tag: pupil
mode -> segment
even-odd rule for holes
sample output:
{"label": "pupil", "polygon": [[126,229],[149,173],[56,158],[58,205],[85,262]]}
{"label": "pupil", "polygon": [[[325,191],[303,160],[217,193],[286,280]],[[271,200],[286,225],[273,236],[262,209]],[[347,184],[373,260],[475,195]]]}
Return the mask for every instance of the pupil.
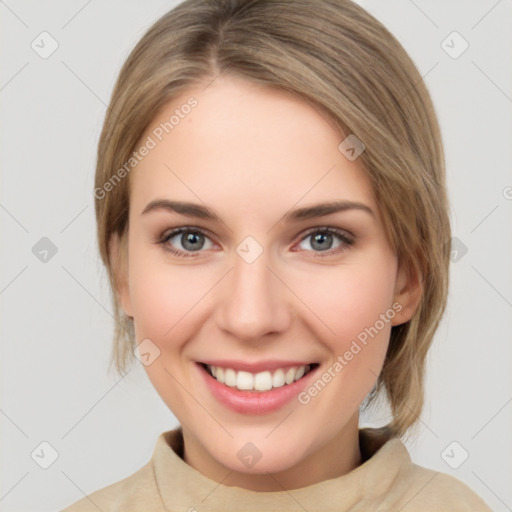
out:
{"label": "pupil", "polygon": [[187,233],[189,234],[184,234],[182,237],[182,244],[185,249],[194,251],[200,249],[202,244],[200,243],[202,235],[198,233]]}
{"label": "pupil", "polygon": [[[332,235],[327,233],[320,233],[316,235],[315,234],[314,239],[312,245],[313,247],[320,250],[324,250],[328,249],[332,242]],[[315,244],[319,244],[316,247],[315,246]]]}
{"label": "pupil", "polygon": [[[182,235],[182,244],[185,249],[194,251],[200,249],[202,245],[203,239],[202,241],[203,235],[199,233],[190,233]],[[320,251],[328,249],[332,243],[332,235],[328,233],[318,233],[313,237],[313,241],[312,246]]]}

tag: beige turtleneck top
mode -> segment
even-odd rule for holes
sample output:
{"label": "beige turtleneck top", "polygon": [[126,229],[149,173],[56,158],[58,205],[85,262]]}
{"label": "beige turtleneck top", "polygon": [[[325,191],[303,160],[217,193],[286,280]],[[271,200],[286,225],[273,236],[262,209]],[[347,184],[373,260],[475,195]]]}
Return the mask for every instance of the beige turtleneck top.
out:
{"label": "beige turtleneck top", "polygon": [[60,512],[177,512],[252,511],[278,512],[291,511],[306,512],[320,511],[359,512],[366,511],[391,512],[458,511],[492,512],[482,499],[463,483],[452,476],[418,466],[412,462],[406,447],[399,438],[387,438],[380,430],[367,428],[358,430],[363,463],[347,474],[298,489],[275,492],[257,492],[218,483],[206,477],[183,461],[183,440],[181,428],[162,433],[158,438],[151,459],[140,469],[130,476],[82,498]]}

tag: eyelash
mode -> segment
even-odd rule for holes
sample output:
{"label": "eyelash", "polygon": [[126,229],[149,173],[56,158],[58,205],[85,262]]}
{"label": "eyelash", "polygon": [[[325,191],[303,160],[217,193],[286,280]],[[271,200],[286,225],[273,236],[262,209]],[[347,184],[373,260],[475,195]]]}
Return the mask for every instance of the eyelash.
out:
{"label": "eyelash", "polygon": [[[342,252],[354,244],[354,238],[349,235],[344,231],[330,227],[324,227],[320,228],[314,228],[310,230],[300,239],[299,243],[305,240],[309,237],[315,234],[329,234],[337,236],[342,242],[338,248],[322,251],[306,251],[314,253],[314,257],[323,257],[336,255]],[[210,238],[206,232],[199,228],[188,227],[184,226],[163,234],[154,243],[162,245],[163,249],[172,254],[179,257],[198,257],[199,253],[204,252],[202,250],[186,252],[172,248],[165,244],[176,235],[189,232],[195,234],[200,234],[208,238]]]}

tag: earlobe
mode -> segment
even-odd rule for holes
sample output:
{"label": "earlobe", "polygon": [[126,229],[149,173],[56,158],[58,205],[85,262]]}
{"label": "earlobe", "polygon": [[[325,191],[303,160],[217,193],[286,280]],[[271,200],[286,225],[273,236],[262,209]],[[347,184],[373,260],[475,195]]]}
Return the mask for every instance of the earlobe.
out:
{"label": "earlobe", "polygon": [[116,296],[125,314],[129,317],[133,317],[128,283],[128,271],[127,235],[120,238],[117,232],[111,235],[109,243],[109,258],[114,278]]}
{"label": "earlobe", "polygon": [[422,280],[417,272],[408,271],[402,267],[398,271],[395,290],[394,307],[397,313],[392,322],[392,325],[400,325],[410,320],[416,311],[423,294]]}

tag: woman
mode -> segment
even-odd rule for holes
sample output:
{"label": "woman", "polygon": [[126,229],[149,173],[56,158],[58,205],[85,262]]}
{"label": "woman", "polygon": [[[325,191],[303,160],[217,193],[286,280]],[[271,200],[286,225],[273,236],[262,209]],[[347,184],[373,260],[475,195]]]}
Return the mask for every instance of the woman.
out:
{"label": "woman", "polygon": [[[351,1],[187,0],[157,21],[128,57],[114,90],[99,143],[95,190],[99,247],[115,293],[116,329],[113,361],[121,374],[134,354],[140,360],[156,390],[181,424],[159,437],[151,460],[134,475],[100,490],[65,509],[69,512],[96,510],[490,510],[481,499],[458,479],[413,464],[401,439],[416,423],[422,408],[425,357],[446,304],[450,235],[442,143],[430,97],[416,68],[396,39],[376,20]],[[381,394],[388,398],[392,421],[380,429],[359,429],[359,406]]]}

